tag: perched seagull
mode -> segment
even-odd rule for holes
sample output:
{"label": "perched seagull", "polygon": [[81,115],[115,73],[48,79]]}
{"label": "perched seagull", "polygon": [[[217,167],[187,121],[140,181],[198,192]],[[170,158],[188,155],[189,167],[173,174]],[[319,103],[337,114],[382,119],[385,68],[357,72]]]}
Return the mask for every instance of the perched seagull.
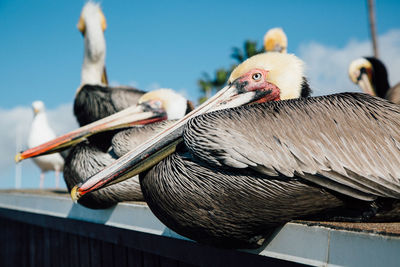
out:
{"label": "perched seagull", "polygon": [[[45,111],[45,104],[41,101],[34,101],[32,104],[34,115],[28,140],[28,147],[30,148],[35,147],[41,144],[51,140],[55,138],[56,136],[54,132],[49,125]],[[60,153],[56,153],[51,155],[46,155],[32,159],[41,170],[40,179],[40,188],[43,188],[44,182],[44,178],[45,172],[50,171],[55,171],[55,176],[56,188],[60,187],[59,186],[59,173],[63,168],[64,164],[64,160]]]}
{"label": "perched seagull", "polygon": [[287,53],[287,48],[288,44],[287,37],[282,28],[272,28],[265,34],[264,39],[264,48],[266,52],[274,52]]}
{"label": "perched seagull", "polygon": [[390,87],[388,79],[388,74],[385,66],[382,61],[374,57],[362,57],[364,58],[359,58],[351,62],[348,72],[350,77],[351,81],[356,84],[361,88],[363,92],[371,95],[380,97],[388,100],[396,104],[400,104],[400,83],[398,83],[394,86]]}
{"label": "perched seagull", "polygon": [[293,55],[273,52],[256,55],[245,61],[233,71],[225,88],[166,130],[156,135],[83,183],[72,189],[71,194],[73,199],[83,198],[91,192],[119,182],[138,173],[144,198],[152,211],[163,223],[176,232],[199,242],[218,246],[238,248],[252,248],[261,246],[274,228],[294,219],[308,218],[361,221],[384,218],[391,220],[399,219],[399,215],[394,209],[400,205],[400,134],[399,130],[400,106],[380,98],[358,93],[347,93],[316,97],[303,97],[303,62]]}

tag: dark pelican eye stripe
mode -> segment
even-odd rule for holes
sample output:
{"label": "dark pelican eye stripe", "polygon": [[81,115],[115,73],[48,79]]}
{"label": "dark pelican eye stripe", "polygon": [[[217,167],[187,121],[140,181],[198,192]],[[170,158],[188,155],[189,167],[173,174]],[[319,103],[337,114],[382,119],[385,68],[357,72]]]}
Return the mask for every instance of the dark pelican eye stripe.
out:
{"label": "dark pelican eye stripe", "polygon": [[359,70],[359,74],[357,78],[357,82],[359,82],[361,79],[363,74],[367,74],[367,71],[365,67],[363,67]]}
{"label": "dark pelican eye stripe", "polygon": [[255,73],[255,75],[254,73],[252,77],[253,79],[253,80],[257,81],[261,79],[262,76],[261,73]]}

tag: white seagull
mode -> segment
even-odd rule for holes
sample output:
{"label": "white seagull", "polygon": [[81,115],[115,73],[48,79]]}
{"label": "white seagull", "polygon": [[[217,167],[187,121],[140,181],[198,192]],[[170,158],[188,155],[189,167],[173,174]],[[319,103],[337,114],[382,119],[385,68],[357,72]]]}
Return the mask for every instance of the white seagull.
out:
{"label": "white seagull", "polygon": [[[49,125],[45,111],[45,107],[43,101],[34,101],[32,104],[34,115],[28,140],[28,147],[30,148],[35,147],[53,139],[57,136],[56,135]],[[55,170],[56,188],[60,187],[59,186],[59,173],[63,168],[64,164],[64,160],[60,153],[56,153],[54,154],[41,156],[39,157],[33,158],[33,160],[37,166],[41,169],[40,180],[40,188],[43,188],[44,180],[44,172]]]}

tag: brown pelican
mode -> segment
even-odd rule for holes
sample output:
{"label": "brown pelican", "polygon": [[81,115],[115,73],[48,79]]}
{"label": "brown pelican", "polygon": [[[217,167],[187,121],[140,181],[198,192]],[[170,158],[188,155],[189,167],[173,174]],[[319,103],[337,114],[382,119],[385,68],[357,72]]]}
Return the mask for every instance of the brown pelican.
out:
{"label": "brown pelican", "polygon": [[[69,190],[76,184],[95,174],[124,154],[128,151],[132,149],[155,133],[159,132],[170,124],[175,120],[183,117],[186,113],[192,109],[191,103],[179,94],[170,89],[159,89],[143,95],[139,102],[138,106],[134,106],[118,113],[82,127],[48,142],[32,148],[21,153],[16,156],[17,162],[27,158],[34,157],[59,151],[74,145],[66,159],[64,170],[64,178]],[[86,199],[82,199],[79,203],[90,208],[107,208],[119,202],[124,201],[143,200],[138,179],[136,176],[123,182],[96,192]],[[88,137],[101,133],[110,129],[122,129],[133,125],[143,125],[140,127],[134,127],[123,130],[114,135],[111,143]],[[167,119],[170,121],[162,121]]]}
{"label": "brown pelican", "polygon": [[[71,195],[75,200],[92,191],[139,173],[143,195],[150,208],[161,221],[176,232],[197,241],[220,246],[242,248],[259,246],[272,228],[293,219],[312,217],[319,218],[342,217],[354,220],[365,220],[386,209],[400,198],[400,184],[398,178],[400,174],[400,135],[398,130],[400,125],[400,107],[385,100],[364,94],[348,93],[310,98],[299,98],[302,86],[302,62],[292,54],[266,53],[252,57],[237,67],[231,75],[228,85],[211,98],[167,130],[155,136],[72,190]],[[235,108],[248,103],[254,104]]]}
{"label": "brown pelican", "polygon": [[81,126],[93,122],[129,107],[135,105],[144,92],[133,88],[125,87],[112,87],[108,86],[105,70],[105,59],[106,47],[104,33],[106,26],[106,19],[98,3],[91,2],[87,2],[83,8],[78,24],[78,28],[84,37],[84,58],[81,75],[81,84],[76,94],[74,104],[74,113],[80,125]]}
{"label": "brown pelican", "polygon": [[[28,147],[31,148],[53,139],[57,136],[49,125],[46,114],[45,109],[45,104],[41,101],[33,101],[32,106],[34,113],[34,117],[32,123],[31,128],[28,139]],[[33,159],[34,163],[41,169],[40,180],[40,188],[43,188],[44,182],[44,176],[45,172],[50,171],[55,171],[55,175],[56,189],[59,185],[59,174],[62,169],[64,165],[64,160],[62,156],[58,153],[55,154],[38,157]]]}
{"label": "brown pelican", "polygon": [[[64,175],[68,190],[71,191],[73,186],[100,171],[130,150],[135,148],[152,135],[161,131],[175,120],[183,117],[188,110],[191,110],[190,103],[180,95],[169,89],[161,89],[145,94],[139,101],[141,107],[149,114],[150,120],[144,120],[140,117],[132,116],[130,112],[129,120],[134,121],[134,124],[146,124],[140,127],[132,127],[114,134],[112,140],[111,145],[112,149],[110,150],[109,144],[100,142],[91,138],[73,147],[71,152],[67,158],[64,170]],[[143,199],[138,178],[139,177],[135,176],[127,180],[95,192],[88,197],[80,200],[80,204],[93,209],[102,209],[110,207],[124,201],[139,201]],[[123,111],[111,117],[108,117],[96,123],[94,131],[90,130],[83,131],[94,134],[109,128],[120,128],[128,125],[124,124],[120,125],[115,125],[126,122],[113,119],[122,115],[126,116]],[[66,144],[70,145],[74,144],[78,138],[74,142]],[[112,119],[112,125],[107,123]]]}
{"label": "brown pelican", "polygon": [[282,29],[283,28],[272,28],[265,34],[264,39],[264,48],[266,52],[274,52],[287,53],[287,47],[288,43],[286,35]]}
{"label": "brown pelican", "polygon": [[379,59],[372,57],[365,57],[354,60],[349,67],[349,74],[350,78],[355,84],[359,85],[364,92],[371,95],[380,97],[388,100],[394,103],[400,104],[400,83],[390,88],[387,71],[385,66]]}

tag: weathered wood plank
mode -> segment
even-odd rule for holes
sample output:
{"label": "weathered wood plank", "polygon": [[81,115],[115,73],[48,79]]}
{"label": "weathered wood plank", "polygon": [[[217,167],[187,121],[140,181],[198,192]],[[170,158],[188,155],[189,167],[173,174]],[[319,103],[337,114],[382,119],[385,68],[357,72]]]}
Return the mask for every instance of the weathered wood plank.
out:
{"label": "weathered wood plank", "polygon": [[41,266],[48,267],[52,267],[51,260],[51,248],[52,246],[50,242],[51,242],[51,238],[50,235],[51,229],[46,228],[42,228],[43,232],[43,240],[42,238],[43,246],[43,265]]}
{"label": "weathered wood plank", "polygon": [[19,232],[18,230],[19,235],[17,239],[19,243],[19,248],[17,256],[17,258],[19,253],[20,265],[18,266],[26,267],[24,266],[29,266],[29,231],[30,225],[16,222],[18,225]]}
{"label": "weathered wood plank", "polygon": [[160,261],[159,256],[150,253],[142,252],[143,262],[143,266],[145,267],[150,266],[159,267],[160,265]]}
{"label": "weathered wood plank", "polygon": [[89,245],[89,249],[88,253],[90,258],[90,266],[97,266],[102,267],[100,266],[105,266],[107,265],[102,265],[102,242],[103,241],[90,238],[88,239]]}
{"label": "weathered wood plank", "polygon": [[34,265],[32,266],[44,266],[45,251],[44,250],[44,231],[42,227],[35,226],[34,229],[33,237],[34,239],[34,249],[35,253],[34,258]]}
{"label": "weathered wood plank", "polygon": [[112,267],[113,266],[117,266],[114,261],[113,249],[113,245],[107,242],[101,241],[97,241],[99,247],[98,248],[96,252],[97,259],[98,258],[101,262],[101,266],[105,266],[104,267],[108,266]]}
{"label": "weathered wood plank", "polygon": [[29,261],[28,266],[35,266],[35,254],[37,253],[35,247],[35,226],[30,226],[28,230],[29,246],[29,250],[28,248],[29,254],[28,252]]}
{"label": "weathered wood plank", "polygon": [[69,266],[80,266],[80,262],[79,241],[79,236],[74,234],[65,233],[67,236],[67,242],[68,242],[66,254],[68,255],[69,261]]}
{"label": "weathered wood plank", "polygon": [[179,267],[179,262],[176,260],[165,257],[160,257],[160,266],[163,267]]}
{"label": "weathered wood plank", "polygon": [[90,253],[89,238],[84,236],[79,236],[78,239],[79,250],[78,259],[79,265],[77,266],[88,267],[86,266],[91,266],[90,258],[91,260],[91,258],[89,254]]}
{"label": "weathered wood plank", "polygon": [[56,256],[58,259],[58,266],[62,267],[66,267],[71,266],[70,263],[69,258],[68,245],[69,247],[68,240],[68,236],[67,234],[60,231],[54,231],[54,235],[53,236],[54,238],[58,238],[59,245],[57,248],[56,252]]}
{"label": "weathered wood plank", "polygon": [[[54,241],[52,237],[51,231],[60,231],[68,236],[68,250],[61,249],[70,256],[69,266],[103,266],[101,252],[104,242],[108,243],[116,248],[111,250],[112,254],[103,256],[108,257],[107,262],[112,261],[115,267],[116,255],[113,251],[127,250],[126,256],[122,254],[117,260],[125,259],[129,266],[152,266],[173,265],[173,260],[177,261],[180,266],[265,266],[270,265],[293,266],[301,264],[233,250],[226,250],[203,245],[189,241],[160,236],[142,232],[77,220],[8,209],[0,208],[0,218],[5,219],[5,223],[17,225],[14,221],[27,224],[29,231],[28,239],[29,245],[29,266],[50,266],[56,260],[50,257],[49,252],[54,251],[51,247]],[[11,232],[18,231],[11,226]],[[6,234],[2,238],[10,239]],[[12,255],[12,250],[8,249]],[[60,239],[58,243],[60,248]]]}
{"label": "weathered wood plank", "polygon": [[127,248],[127,258],[128,266],[141,267],[143,267],[143,257],[141,252],[135,249],[129,248]]}
{"label": "weathered wood plank", "polygon": [[124,246],[116,245],[112,245],[111,244],[107,242],[107,244],[111,245],[112,249],[113,253],[113,263],[115,267],[122,267],[129,266],[128,263],[128,258],[127,251],[128,249]]}

